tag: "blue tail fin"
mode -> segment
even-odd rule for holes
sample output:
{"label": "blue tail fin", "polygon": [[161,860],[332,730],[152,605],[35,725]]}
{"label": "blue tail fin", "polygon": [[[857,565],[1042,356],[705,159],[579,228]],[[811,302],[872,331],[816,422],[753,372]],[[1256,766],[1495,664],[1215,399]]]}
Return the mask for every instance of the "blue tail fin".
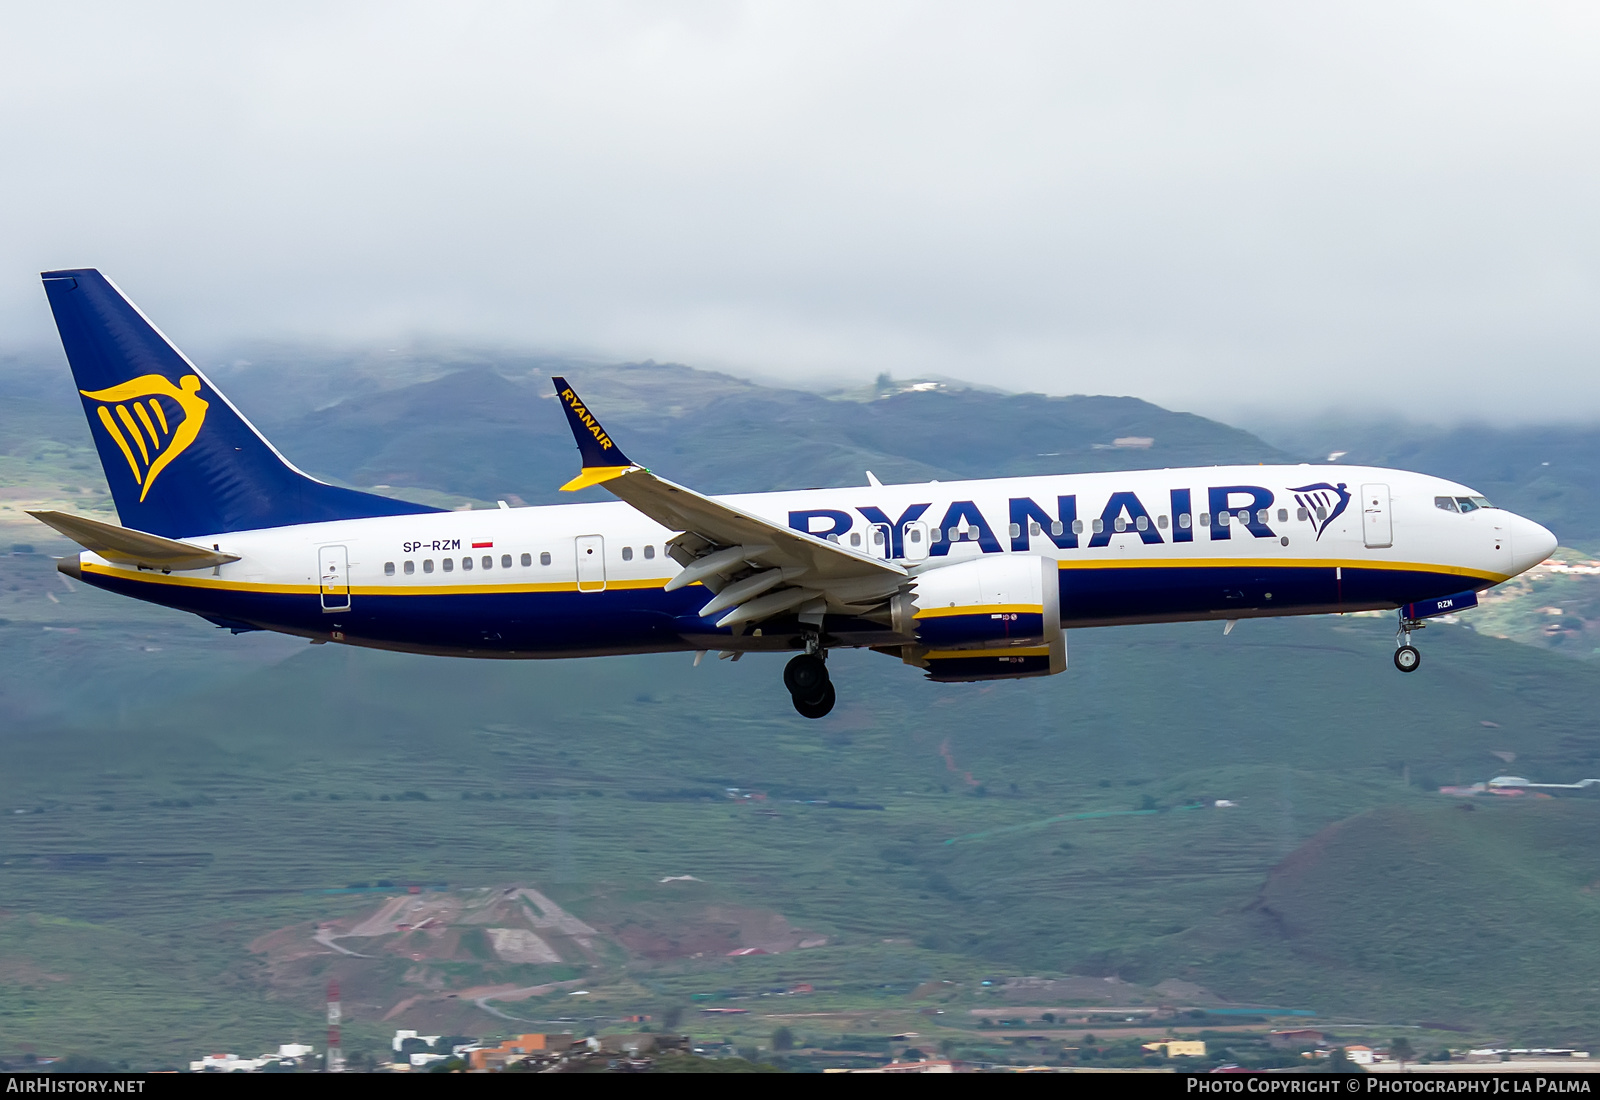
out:
{"label": "blue tail fin", "polygon": [[128,527],[172,538],[335,520],[432,512],[438,509],[329,485],[302,473],[279,454],[211,383],[109,280],[92,268],[44,272],[42,278],[121,521]]}

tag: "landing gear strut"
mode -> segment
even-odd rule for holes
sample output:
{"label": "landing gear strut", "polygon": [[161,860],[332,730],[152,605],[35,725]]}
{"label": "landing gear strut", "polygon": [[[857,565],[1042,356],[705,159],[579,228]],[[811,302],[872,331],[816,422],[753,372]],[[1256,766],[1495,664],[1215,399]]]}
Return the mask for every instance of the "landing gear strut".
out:
{"label": "landing gear strut", "polygon": [[1393,660],[1396,668],[1405,673],[1413,672],[1421,665],[1421,655],[1417,648],[1410,644],[1410,631],[1424,629],[1426,624],[1421,621],[1407,618],[1402,607],[1400,614],[1396,637],[1396,649]]}
{"label": "landing gear strut", "polygon": [[807,652],[791,659],[784,671],[784,684],[791,694],[793,703],[798,713],[809,719],[821,718],[829,713],[834,705],[836,697],[825,662],[826,651],[821,649],[815,636],[807,637]]}

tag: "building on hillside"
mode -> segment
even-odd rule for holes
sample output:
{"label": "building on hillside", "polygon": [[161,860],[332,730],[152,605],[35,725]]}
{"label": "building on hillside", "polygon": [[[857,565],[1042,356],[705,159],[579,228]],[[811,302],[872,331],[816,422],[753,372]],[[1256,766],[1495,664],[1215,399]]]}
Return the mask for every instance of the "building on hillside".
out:
{"label": "building on hillside", "polygon": [[1143,1044],[1142,1049],[1155,1053],[1159,1053],[1168,1058],[1185,1057],[1206,1057],[1206,1045],[1204,1041],[1191,1040],[1166,1039],[1159,1041]]}
{"label": "building on hillside", "polygon": [[499,1069],[513,1062],[522,1060],[531,1054],[550,1052],[563,1052],[572,1046],[573,1037],[569,1034],[528,1033],[504,1041],[496,1047],[484,1047],[468,1052],[469,1067],[474,1070],[484,1070]]}
{"label": "building on hillside", "polygon": [[1344,1048],[1346,1056],[1350,1062],[1359,1065],[1372,1065],[1376,1059],[1376,1055],[1373,1049],[1364,1045],[1352,1045]]}
{"label": "building on hillside", "polygon": [[402,1053],[406,1041],[411,1040],[416,1041],[431,1047],[442,1037],[438,1035],[420,1035],[416,1030],[396,1030],[392,1040],[392,1049],[394,1053]]}
{"label": "building on hillside", "polygon": [[1276,1049],[1291,1049],[1314,1048],[1322,1046],[1326,1039],[1325,1033],[1314,1029],[1299,1028],[1272,1031],[1266,1036],[1268,1045]]}
{"label": "building on hillside", "polygon": [[829,1069],[824,1072],[877,1073],[947,1073],[970,1072],[969,1068],[960,1062],[947,1060],[928,1060],[924,1061],[894,1061],[879,1067],[859,1069]]}
{"label": "building on hillside", "polygon": [[267,1058],[255,1059],[241,1058],[231,1053],[205,1055],[202,1059],[189,1062],[190,1072],[256,1072],[271,1061],[276,1060]]}

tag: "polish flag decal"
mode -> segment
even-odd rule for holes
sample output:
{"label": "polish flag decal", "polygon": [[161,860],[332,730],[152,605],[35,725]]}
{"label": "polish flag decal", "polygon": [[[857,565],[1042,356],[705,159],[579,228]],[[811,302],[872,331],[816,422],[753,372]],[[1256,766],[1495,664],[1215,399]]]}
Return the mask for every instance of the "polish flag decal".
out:
{"label": "polish flag decal", "polygon": [[482,548],[493,548],[493,541],[488,541],[486,542],[474,542],[470,545],[475,549]]}

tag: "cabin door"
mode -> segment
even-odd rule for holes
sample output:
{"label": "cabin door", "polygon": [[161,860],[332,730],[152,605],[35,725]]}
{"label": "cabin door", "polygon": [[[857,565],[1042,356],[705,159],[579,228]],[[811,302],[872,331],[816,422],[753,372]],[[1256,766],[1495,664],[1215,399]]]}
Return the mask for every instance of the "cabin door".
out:
{"label": "cabin door", "polygon": [[1385,484],[1368,484],[1361,487],[1362,522],[1365,545],[1369,548],[1386,548],[1392,546],[1392,530],[1389,487]]}
{"label": "cabin door", "polygon": [[577,584],[579,592],[602,592],[606,586],[606,579],[603,536],[597,535],[578,536],[575,541]]}
{"label": "cabin door", "polygon": [[350,610],[351,602],[348,569],[347,548],[343,546],[324,546],[319,549],[320,596],[322,611],[327,612],[338,612]]}

